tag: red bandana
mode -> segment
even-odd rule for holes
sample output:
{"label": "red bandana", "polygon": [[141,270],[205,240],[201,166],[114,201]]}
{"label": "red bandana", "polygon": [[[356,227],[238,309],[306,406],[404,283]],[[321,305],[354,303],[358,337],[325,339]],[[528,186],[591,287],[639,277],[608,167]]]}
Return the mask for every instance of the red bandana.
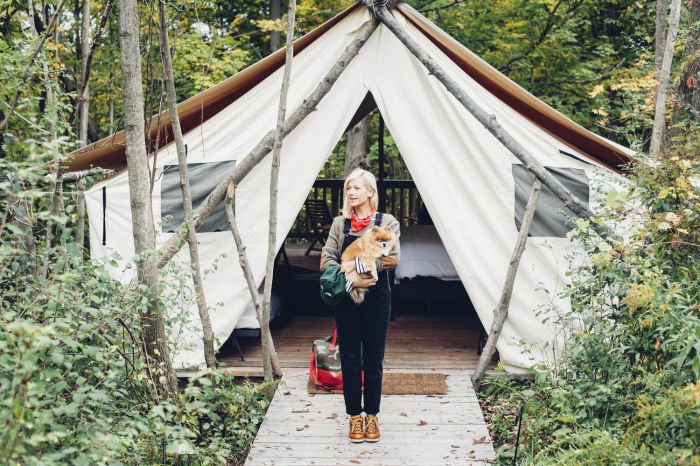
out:
{"label": "red bandana", "polygon": [[357,218],[357,217],[353,208],[351,219],[351,229],[353,232],[357,232],[363,229],[368,226],[375,216],[376,210],[373,209],[370,214],[366,217],[362,218]]}

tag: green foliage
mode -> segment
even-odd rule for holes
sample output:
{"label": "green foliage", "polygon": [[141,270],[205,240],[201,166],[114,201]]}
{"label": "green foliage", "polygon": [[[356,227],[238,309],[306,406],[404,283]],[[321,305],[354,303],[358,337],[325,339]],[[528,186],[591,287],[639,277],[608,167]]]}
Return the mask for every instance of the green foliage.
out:
{"label": "green foliage", "polygon": [[[28,140],[29,155],[23,163],[0,159],[0,202],[3,214],[0,242],[0,448],[2,464],[42,465],[159,464],[165,438],[169,464],[178,459],[200,465],[238,463],[245,457],[269,404],[264,394],[278,382],[243,383],[218,369],[197,374],[179,393],[162,393],[155,382],[160,370],[145,355],[141,332],[141,314],[147,310],[152,293],[135,283],[125,285],[111,278],[119,258],[110,258],[104,263],[85,259],[82,247],[74,244],[71,215],[51,215],[47,190],[52,187],[48,166],[57,144],[37,144]],[[163,282],[163,307],[172,299],[182,299],[183,281]],[[186,324],[183,316],[173,316],[171,327]],[[47,246],[47,231],[55,231],[52,248]],[[67,213],[74,208],[66,194]]]}
{"label": "green foliage", "polygon": [[651,105],[653,61],[649,64],[648,56],[654,35],[654,4],[637,0],[610,0],[600,1],[578,0],[553,1],[545,0],[466,0],[462,2],[411,0],[412,5],[465,46],[534,95],[583,126],[619,142],[629,144],[629,134],[643,137],[650,127],[649,110]]}
{"label": "green foliage", "polygon": [[534,380],[520,383],[498,377],[491,379],[486,403],[503,462],[512,454],[512,411],[515,406],[525,405],[522,458],[537,464],[700,464],[699,426],[700,334],[700,255],[700,194],[692,185],[700,174],[700,148],[695,130],[678,139],[675,150],[654,159],[640,160],[630,171],[631,186],[628,192],[613,191],[608,194],[605,208],[599,209],[600,219],[608,225],[632,230],[631,236],[624,241],[606,242],[588,234],[590,223],[580,222],[574,232],[585,245],[589,260],[573,273],[569,294],[572,300],[572,311],[556,320],[556,325],[568,327],[571,336],[562,359],[554,367],[536,366]]}

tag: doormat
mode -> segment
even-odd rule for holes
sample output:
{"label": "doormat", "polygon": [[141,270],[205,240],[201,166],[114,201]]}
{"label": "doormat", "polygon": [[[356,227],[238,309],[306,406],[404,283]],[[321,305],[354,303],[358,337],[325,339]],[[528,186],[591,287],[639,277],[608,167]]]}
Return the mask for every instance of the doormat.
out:
{"label": "doormat", "polygon": [[[382,394],[387,395],[446,395],[446,375],[441,373],[395,373],[383,373]],[[342,390],[325,390],[316,386],[310,378],[307,384],[307,392],[310,394],[342,394]]]}

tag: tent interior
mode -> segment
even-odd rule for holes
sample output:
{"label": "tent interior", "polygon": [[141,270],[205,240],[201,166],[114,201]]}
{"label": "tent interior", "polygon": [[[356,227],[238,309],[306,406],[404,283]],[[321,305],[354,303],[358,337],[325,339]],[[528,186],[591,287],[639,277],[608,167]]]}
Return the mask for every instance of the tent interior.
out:
{"label": "tent interior", "polygon": [[[378,133],[368,139],[377,141],[377,153],[369,168],[377,180],[379,196],[379,211],[392,214],[401,224],[402,261],[398,268],[388,272],[392,289],[392,312],[385,364],[388,369],[474,369],[487,335],[463,285],[406,165],[400,158],[388,161],[385,146],[391,151],[397,151],[371,93],[367,93],[344,134],[367,116],[372,118]],[[323,338],[332,332],[334,309],[320,298],[318,291],[321,251],[327,231],[322,230],[323,220],[340,215],[343,199],[343,178],[318,177],[275,259],[271,329],[282,368],[305,368],[308,364],[308,353],[312,339]],[[242,374],[259,375],[262,367],[259,327],[251,301],[230,337],[220,349],[216,359]],[[310,215],[308,211],[313,202],[314,210],[327,205],[326,218]],[[320,174],[334,172],[329,158]],[[346,146],[340,142],[335,151],[341,158]],[[499,357],[495,353],[490,366],[494,367]],[[414,358],[420,353],[420,361]]]}
{"label": "tent interior", "polygon": [[[276,247],[288,253],[294,248],[285,239],[307,223],[301,215],[309,195],[325,197],[333,215],[342,201],[342,185],[317,177],[346,130],[377,108],[412,178],[400,181],[381,178],[384,208],[402,222],[402,264],[408,265],[409,233],[430,225],[410,226],[424,205],[434,226],[432,233],[415,234],[417,244],[440,242],[460,281],[450,282],[433,277],[423,289],[409,271],[397,286],[395,327],[412,314],[414,331],[431,335],[436,359],[458,343],[469,347],[465,354],[475,353],[481,327],[489,331],[535,176],[433,77],[390,30],[381,25],[373,33],[318,105],[284,140],[281,152]],[[605,199],[605,188],[623,182],[618,173],[632,152],[581,128],[509,80],[405,4],[395,8],[391,14],[451,77],[528,152],[565,186],[593,208]],[[183,128],[193,200],[195,207],[231,170],[241,170],[251,160],[246,158],[266,134],[275,128],[284,63],[283,49],[210,89],[178,105]],[[551,358],[563,341],[552,319],[545,324],[543,312],[558,315],[570,309],[570,301],[563,295],[572,256],[581,248],[567,238],[566,207],[547,189],[543,189],[514,287],[509,316],[498,343],[499,361],[511,372],[525,373],[534,362]],[[110,273],[117,279],[128,282],[136,275],[127,265],[134,255],[124,140],[122,131],[79,151],[68,169],[79,170],[93,166],[121,169],[116,175],[96,184],[86,193],[92,257],[97,258],[118,254],[118,267]],[[220,343],[226,341],[238,325],[251,298],[222,205],[217,206],[198,233],[201,267],[207,271],[204,287],[215,336]],[[299,109],[372,16],[358,3],[296,41],[287,108]],[[269,226],[271,157],[267,156],[248,170],[236,188],[234,211],[256,284],[260,285],[265,272]],[[152,127],[150,135],[163,134],[149,161],[154,177],[152,205],[157,229],[156,247],[163,247],[183,220],[176,154],[166,117],[163,126]],[[282,315],[297,315],[290,327],[305,339],[286,351],[307,355],[311,342],[332,332],[329,312],[303,300],[318,300],[318,272],[294,275],[294,281],[284,279],[291,269],[281,257],[273,288],[291,287],[290,294],[282,290]],[[174,355],[176,369],[193,369],[203,366],[202,342],[195,317],[190,324],[172,328],[173,338],[184,343]],[[447,297],[458,305],[451,322],[447,311],[422,321],[418,319],[451,307],[440,304]],[[174,263],[189,263],[186,246],[175,257]],[[174,305],[172,312],[198,313],[190,304],[189,310]],[[408,358],[416,364],[415,350],[407,349]],[[455,355],[454,364],[468,360]],[[430,321],[445,326],[430,328]]]}

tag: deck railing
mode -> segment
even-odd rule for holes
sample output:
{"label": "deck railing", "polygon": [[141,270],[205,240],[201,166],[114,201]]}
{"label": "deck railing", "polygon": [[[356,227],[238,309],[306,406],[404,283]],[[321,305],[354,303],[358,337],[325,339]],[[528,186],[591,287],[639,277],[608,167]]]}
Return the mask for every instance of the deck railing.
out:
{"label": "deck railing", "polygon": [[[391,214],[404,226],[411,225],[417,219],[422,206],[422,200],[414,182],[410,180],[385,180],[378,185],[379,193],[379,210]],[[337,216],[342,208],[344,180],[326,179],[316,179],[308,198],[323,199],[327,203],[332,216]],[[288,234],[288,238],[313,238],[315,229],[307,217],[305,207],[302,207],[292,228]]]}

